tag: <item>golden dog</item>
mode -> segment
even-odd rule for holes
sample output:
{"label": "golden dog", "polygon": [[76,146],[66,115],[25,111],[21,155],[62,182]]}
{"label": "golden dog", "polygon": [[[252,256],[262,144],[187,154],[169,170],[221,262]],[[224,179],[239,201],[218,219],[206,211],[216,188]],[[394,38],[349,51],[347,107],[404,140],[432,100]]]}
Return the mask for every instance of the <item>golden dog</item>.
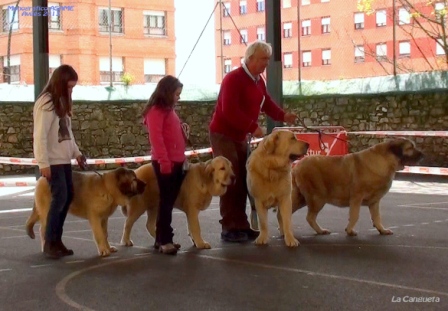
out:
{"label": "golden dog", "polygon": [[307,221],[312,228],[319,234],[330,234],[328,230],[320,227],[316,221],[317,215],[326,203],[341,207],[350,207],[349,214],[349,222],[345,230],[349,236],[358,235],[354,229],[358,220],[361,205],[368,206],[374,227],[383,235],[391,235],[392,231],[384,228],[381,219],[379,205],[380,201],[390,188],[396,172],[403,169],[405,165],[415,165],[423,156],[422,152],[418,150],[413,142],[407,139],[399,138],[380,143],[362,151],[341,156],[325,156],[317,155],[304,158],[292,169],[293,183],[293,212],[306,205],[308,206]]}
{"label": "golden dog", "polygon": [[[88,220],[90,224],[97,247],[100,256],[109,256],[112,252],[116,252],[117,248],[109,246],[107,227],[108,223],[108,219],[116,210],[119,205],[125,205],[132,196],[143,193],[145,187],[145,183],[138,179],[134,171],[121,167],[111,171],[101,174],[91,173],[73,172],[74,197],[69,209],[69,213]],[[26,223],[26,230],[28,235],[33,239],[35,238],[33,227],[36,222],[40,221],[40,231],[42,250],[45,240],[45,231],[47,219],[47,215],[50,208],[51,198],[51,194],[50,187],[46,178],[42,177],[37,181],[35,192],[35,199],[32,213],[29,217]]]}
{"label": "golden dog", "polygon": [[260,233],[258,237],[254,242],[258,245],[267,244],[268,240],[268,230],[267,213],[269,208],[278,206],[278,212],[281,216],[283,220],[282,227],[286,245],[290,247],[295,247],[299,245],[299,241],[294,237],[291,225],[292,208],[291,195],[292,188],[291,179],[291,161],[306,154],[309,144],[303,141],[298,140],[293,132],[286,130],[278,130],[265,137],[251,154],[246,165],[247,169],[247,182],[248,190],[254,201],[259,220],[260,229]]}
{"label": "golden dog", "polygon": [[[182,184],[181,189],[174,206],[186,213],[189,233],[190,237],[197,248],[204,249],[211,249],[211,245],[202,239],[198,215],[200,211],[207,209],[211,202],[213,196],[222,196],[227,190],[227,186],[234,182],[235,176],[233,172],[231,162],[224,157],[219,156],[204,163],[195,163],[191,164]],[[159,205],[159,188],[152,164],[146,164],[135,170],[137,177],[143,180],[147,185],[143,195],[136,196],[130,200],[129,204],[122,206],[122,212],[127,218],[125,224],[121,244],[128,246],[134,245],[130,238],[132,227],[136,220],[146,211],[147,215],[146,227],[151,236],[155,238],[156,223]]]}

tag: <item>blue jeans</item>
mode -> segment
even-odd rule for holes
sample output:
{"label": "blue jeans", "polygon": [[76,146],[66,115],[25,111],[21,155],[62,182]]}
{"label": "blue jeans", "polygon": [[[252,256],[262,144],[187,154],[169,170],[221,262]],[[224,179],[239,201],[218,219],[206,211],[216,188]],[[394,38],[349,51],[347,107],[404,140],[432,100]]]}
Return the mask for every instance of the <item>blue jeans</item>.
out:
{"label": "blue jeans", "polygon": [[160,164],[156,161],[152,161],[153,168],[158,181],[159,191],[159,208],[156,226],[156,242],[162,245],[173,243],[173,229],[171,225],[172,219],[172,212],[184,178],[185,176],[183,169],[183,162],[174,163],[171,174],[161,174],[160,169]]}
{"label": "blue jeans", "polygon": [[71,164],[63,164],[59,165],[50,165],[51,175],[50,186],[52,198],[49,211],[47,216],[47,220],[45,236],[45,240],[49,242],[61,241],[63,231],[63,227],[70,204],[73,198],[74,188],[73,190],[72,171]]}

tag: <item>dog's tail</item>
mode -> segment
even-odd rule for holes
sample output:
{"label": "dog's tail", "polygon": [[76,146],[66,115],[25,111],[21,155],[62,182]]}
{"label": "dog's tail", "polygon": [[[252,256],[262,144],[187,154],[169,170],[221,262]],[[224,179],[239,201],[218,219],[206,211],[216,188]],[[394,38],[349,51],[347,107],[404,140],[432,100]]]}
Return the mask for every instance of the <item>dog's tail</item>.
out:
{"label": "dog's tail", "polygon": [[32,212],[30,216],[28,218],[26,222],[26,231],[28,235],[31,239],[35,239],[34,229],[33,229],[36,222],[39,220],[39,216],[37,212],[36,206],[36,202],[34,200]]}
{"label": "dog's tail", "polygon": [[293,213],[297,210],[305,206],[306,205],[306,201],[298,186],[298,182],[293,175],[292,184],[292,195],[291,193],[292,201],[292,211]]}
{"label": "dog's tail", "polygon": [[128,216],[128,212],[127,207],[126,205],[122,206],[121,205],[121,210],[122,214],[126,217]]}

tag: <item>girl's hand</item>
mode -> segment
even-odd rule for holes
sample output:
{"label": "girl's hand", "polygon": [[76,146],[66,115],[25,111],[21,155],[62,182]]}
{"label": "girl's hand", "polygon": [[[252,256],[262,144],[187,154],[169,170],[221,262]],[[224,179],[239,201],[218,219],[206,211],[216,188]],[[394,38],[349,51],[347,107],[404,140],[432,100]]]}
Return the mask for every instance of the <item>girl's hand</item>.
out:
{"label": "girl's hand", "polygon": [[44,167],[46,168],[41,168],[40,171],[41,176],[45,177],[49,182],[51,179],[51,171],[50,167]]}

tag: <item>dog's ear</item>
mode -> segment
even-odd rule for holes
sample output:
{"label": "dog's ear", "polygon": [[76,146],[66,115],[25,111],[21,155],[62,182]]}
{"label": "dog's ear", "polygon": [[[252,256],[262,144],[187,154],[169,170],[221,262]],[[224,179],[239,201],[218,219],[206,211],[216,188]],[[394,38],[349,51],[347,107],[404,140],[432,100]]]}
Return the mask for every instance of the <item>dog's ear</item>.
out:
{"label": "dog's ear", "polygon": [[391,140],[389,143],[389,148],[392,153],[400,159],[404,158],[403,157],[403,148],[404,140],[398,139],[394,140]]}
{"label": "dog's ear", "polygon": [[275,133],[272,133],[268,136],[265,139],[263,143],[263,147],[265,150],[267,154],[274,154],[277,146],[278,139],[278,132],[273,132]]}
{"label": "dog's ear", "polygon": [[205,174],[208,178],[212,178],[213,176],[214,171],[214,167],[212,161],[214,160],[208,160],[205,164]]}

